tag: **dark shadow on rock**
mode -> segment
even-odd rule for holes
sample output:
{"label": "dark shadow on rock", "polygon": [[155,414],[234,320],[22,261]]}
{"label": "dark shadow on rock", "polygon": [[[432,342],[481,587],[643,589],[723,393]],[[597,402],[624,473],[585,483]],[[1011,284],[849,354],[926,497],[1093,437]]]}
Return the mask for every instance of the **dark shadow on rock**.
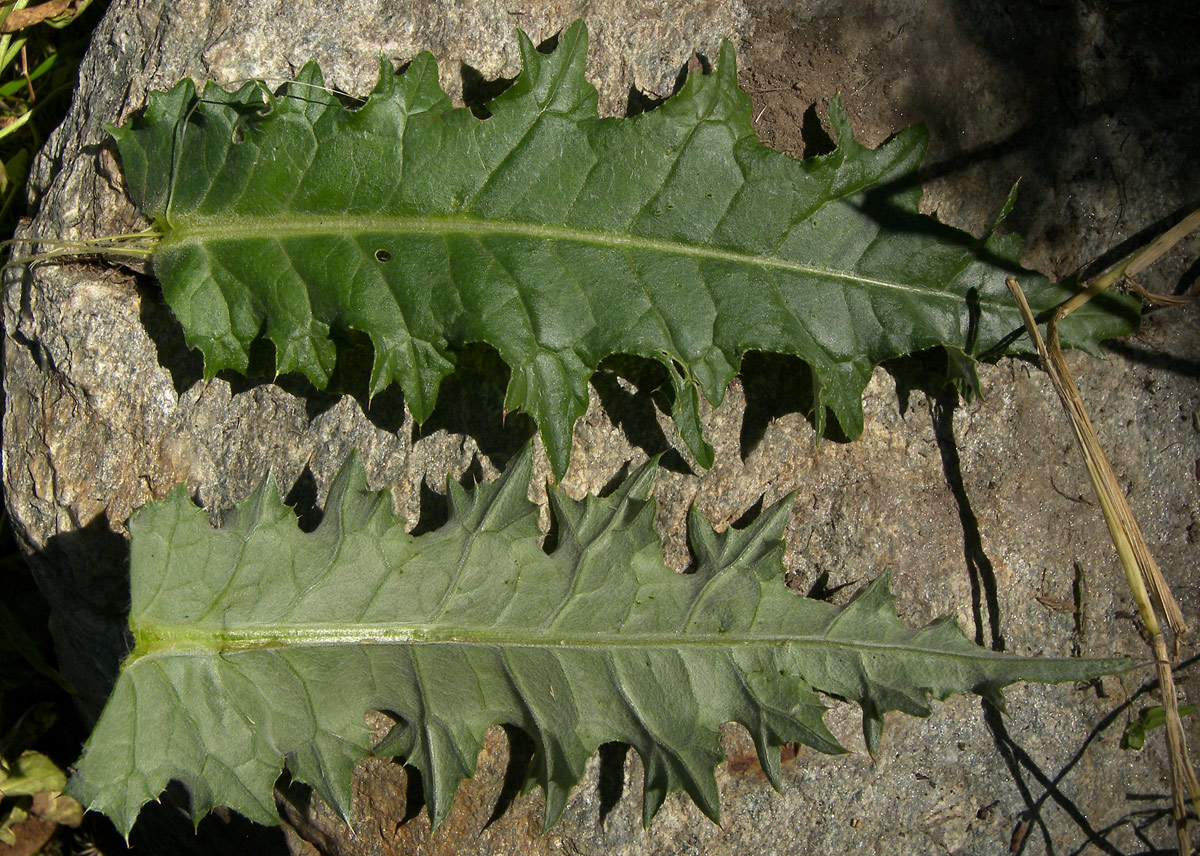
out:
{"label": "dark shadow on rock", "polygon": [[203,357],[199,350],[188,347],[181,326],[165,302],[157,281],[149,275],[136,275],[135,282],[139,299],[139,311],[141,323],[155,346],[159,365],[170,373],[175,391],[179,395],[203,379]]}
{"label": "dark shadow on rock", "polygon": [[805,596],[810,599],[831,602],[838,593],[847,588],[856,585],[858,581],[850,581],[830,587],[829,585],[830,575],[828,571],[822,571],[813,582]]}
{"label": "dark shadow on rock", "polygon": [[737,530],[741,530],[747,528],[757,520],[762,511],[764,503],[764,496],[760,495],[757,500],[753,503],[734,521],[730,524],[730,528]]}
{"label": "dark shadow on rock", "polygon": [[836,143],[825,129],[818,114],[815,103],[809,106],[803,114],[800,131],[804,158],[820,157],[833,152],[836,148]]}
{"label": "dark shadow on rock", "polygon": [[689,64],[683,64],[677,74],[669,94],[663,98],[643,92],[632,85],[629,88],[626,107],[625,116],[629,118],[654,110],[671,97],[675,95],[683,88],[689,74]]}
{"label": "dark shadow on rock", "polygon": [[616,473],[602,486],[596,494],[599,497],[607,497],[615,493],[628,478],[630,473],[630,462],[623,463]]}
{"label": "dark shadow on rock", "polygon": [[416,818],[426,803],[423,785],[423,779],[419,770],[411,765],[403,764],[406,779],[405,802],[404,812],[397,825],[402,825]]}
{"label": "dark shadow on rock", "polygon": [[502,77],[490,80],[484,77],[479,70],[465,63],[460,63],[460,74],[462,82],[463,99],[465,104],[478,119],[490,119],[491,113],[488,104],[512,85],[516,78],[512,77],[506,78]]}
{"label": "dark shadow on rock", "polygon": [[[50,606],[50,627],[64,675],[77,691],[75,699],[86,722],[96,720],[116,680],[121,661],[133,643],[127,628],[130,597],[128,540],[110,529],[105,515],[101,514],[81,528],[51,537],[44,551],[29,557]],[[130,837],[133,854],[177,853],[186,856],[207,856],[214,853],[227,853],[233,856],[284,856],[288,851],[280,829],[261,827],[229,811],[214,812],[195,830],[187,812],[190,797],[182,786],[172,782],[161,801],[144,807]],[[121,839],[109,822],[89,814],[95,840]]]}
{"label": "dark shadow on rock", "polygon": [[53,536],[47,543],[44,551],[30,556],[29,561],[50,606],[50,627],[63,674],[77,691],[76,701],[87,721],[95,721],[115,684],[120,662],[133,645],[127,628],[130,594],[128,540],[110,529],[106,516],[102,512],[79,529]]}
{"label": "dark shadow on rock", "polygon": [[[746,460],[762,440],[771,422],[790,413],[801,413],[815,429],[813,398],[814,377],[809,365],[799,357],[783,354],[748,351],[743,357],[739,373],[746,403],[740,435],[740,452],[742,460]],[[839,443],[846,440],[835,418],[828,418],[826,435]]]}
{"label": "dark shadow on rock", "polygon": [[[1083,282],[1102,273],[1144,247],[1184,219],[1200,206],[1200,198],[1194,198],[1153,223],[1145,224],[1123,240],[1107,249],[1103,254],[1088,262],[1075,276],[1078,281]],[[1178,285],[1186,287],[1181,281]],[[1200,265],[1200,259],[1195,263]]]}
{"label": "dark shadow on rock", "polygon": [[1200,298],[1200,257],[1197,257],[1180,276],[1172,293],[1178,296],[1190,295],[1194,299]]}
{"label": "dark shadow on rock", "polygon": [[[286,771],[275,785],[275,805],[283,823],[291,826],[294,833],[314,848],[317,853],[332,856],[344,852],[337,839],[338,829],[327,827],[324,817],[314,811],[313,800],[320,800],[309,785],[295,780]],[[334,826],[341,822],[333,819]]]}
{"label": "dark shadow on rock", "polygon": [[506,724],[503,728],[508,741],[509,756],[501,789],[492,813],[483,827],[489,827],[503,816],[521,794],[531,778],[532,768],[536,755],[536,744],[523,730]]}
{"label": "dark shadow on rock", "polygon": [[[487,119],[492,115],[488,105],[494,99],[510,88],[517,78],[513,77],[500,77],[493,79],[486,79],[479,70],[466,63],[460,63],[460,72],[463,100],[468,109],[479,119]],[[558,47],[559,34],[555,33],[538,44],[535,49],[542,54],[550,54]]]}
{"label": "dark shadow on rock", "polygon": [[235,812],[222,808],[213,809],[194,829],[188,810],[191,797],[183,786],[173,781],[158,802],[150,803],[142,810],[130,836],[131,853],[157,856],[168,853],[183,856],[211,856],[216,853],[232,856],[289,856],[290,852],[283,831],[278,826],[268,827],[253,823]]}
{"label": "dark shadow on rock", "polygon": [[[1003,70],[998,76],[1009,82],[1008,89],[1018,101],[1016,108],[1026,119],[1023,138],[1019,140],[1021,173],[1032,194],[1053,194],[1061,165],[1055,153],[1068,151],[1071,140],[1089,121],[1119,117],[1132,131],[1126,144],[1141,150],[1148,144],[1167,148],[1163,162],[1173,173],[1154,175],[1155,182],[1193,188],[1200,182],[1194,141],[1200,136],[1200,114],[1165,107],[1194,102],[1197,62],[1194,47],[1200,37],[1200,19],[1194,4],[1181,0],[1144,6],[1112,2],[1035,4],[998,14],[983,0],[947,4],[956,28]],[[942,116],[949,127],[933,129],[949,136],[956,120],[944,103],[927,101],[939,89],[917,83],[911,87],[910,108],[921,117]],[[1082,45],[1089,29],[1103,34],[1103,41],[1087,50],[1063,50],[1064,45]],[[1174,147],[1166,139],[1192,140],[1192,146]],[[923,70],[914,67],[913,72],[919,79]],[[1015,227],[1021,231],[1025,225],[1018,220]]]}
{"label": "dark shadow on rock", "polygon": [[[1114,726],[1118,726],[1128,718],[1135,702],[1158,690],[1157,680],[1152,680],[1143,684],[1123,702],[1115,706],[1092,729],[1071,757],[1052,777],[1048,776],[1016,742],[1007,731],[1002,714],[989,704],[984,703],[985,718],[1001,755],[1018,785],[1027,807],[1022,820],[1031,823],[1037,823],[1042,830],[1047,852],[1054,852],[1041,817],[1044,806],[1050,801],[1067,813],[1087,838],[1087,843],[1072,853],[1079,854],[1092,845],[1106,854],[1121,854],[1119,850],[1106,837],[1121,827],[1132,826],[1147,848],[1146,853],[1175,853],[1174,849],[1158,850],[1138,831],[1140,826],[1170,817],[1170,796],[1166,794],[1149,795],[1149,799],[1163,803],[1165,807],[1131,813],[1146,821],[1140,824],[1135,817],[1128,815],[1099,830],[1093,827],[1075,802],[1061,790],[1060,785],[1083,760],[1089,748]],[[1043,791],[1035,799],[1025,781],[1024,772],[1028,773]],[[1176,668],[1177,673],[1195,667],[1200,660],[1199,655],[1182,663]],[[1026,852],[1028,841],[1028,836],[1012,852],[1019,854]],[[1124,799],[1135,800],[1135,795],[1126,794]]]}
{"label": "dark shadow on rock", "polygon": [[[369,386],[374,354],[369,337],[356,331],[343,331],[332,334],[337,350],[337,361],[326,388],[321,390],[300,373],[275,374],[275,346],[262,334],[250,346],[246,371],[222,370],[216,376],[227,382],[234,396],[271,383],[305,402],[306,418],[310,421],[335,406],[345,394],[354,398],[373,426],[395,434],[403,428],[406,418],[404,394],[395,383],[371,397]],[[491,346],[471,344],[457,351],[457,368],[442,382],[434,414],[421,426],[414,427],[414,439],[441,429],[474,437],[481,450],[501,468],[524,447],[535,431],[532,419],[523,414],[505,414],[504,395],[510,371]],[[203,377],[203,362],[199,352],[186,347],[182,329],[160,297],[150,292],[142,302],[143,321],[158,350],[160,364],[171,372],[176,392],[181,394]]]}
{"label": "dark shadow on rock", "polygon": [[464,434],[474,439],[480,450],[500,469],[522,451],[534,434],[535,426],[531,417],[522,413],[505,413],[504,400],[510,371],[495,349],[488,345],[471,344],[456,352],[456,368],[441,384],[437,405],[429,418],[422,424],[413,428],[413,440],[440,430],[453,434]]}
{"label": "dark shadow on rock", "polygon": [[673,404],[673,395],[667,370],[662,364],[654,360],[626,354],[617,354],[604,358],[590,382],[610,420],[624,433],[629,441],[651,457],[661,455],[660,466],[677,473],[690,474],[691,469],[663,432],[657,417],[658,410],[670,414]]}
{"label": "dark shadow on rock", "polygon": [[951,389],[943,388],[942,394],[931,400],[931,416],[942,461],[944,476],[956,503],[963,534],[963,548],[972,594],[972,613],[975,625],[975,642],[997,651],[1005,651],[1005,642],[1000,631],[999,599],[994,567],[983,546],[979,523],[963,481],[960,458],[953,426],[953,415],[958,406],[958,395]]}
{"label": "dark shadow on rock", "polygon": [[[147,804],[141,811],[129,837],[128,845],[109,819],[98,812],[86,812],[76,842],[90,842],[95,850],[72,850],[78,853],[102,853],[108,856],[161,856],[167,854],[182,856],[290,856],[287,840],[280,826],[266,827],[252,822],[228,809],[218,808],[211,812],[195,828],[189,816],[190,795],[182,785],[173,781],[162,795],[160,801]],[[292,789],[312,793],[306,786],[293,784]]]}
{"label": "dark shadow on rock", "polygon": [[394,434],[400,431],[405,421],[404,396],[398,383],[394,383],[372,396],[370,390],[370,381],[375,356],[374,347],[368,335],[359,331],[339,331],[332,334],[337,350],[337,360],[329,383],[324,391],[317,389],[301,375],[285,375],[280,381],[290,380],[297,385],[290,391],[306,400],[307,415],[310,420],[333,405],[341,395],[349,395],[354,398],[368,419],[375,427]]}
{"label": "dark shadow on rock", "polygon": [[603,826],[611,812],[619,805],[624,793],[625,763],[631,748],[628,744],[617,742],[610,742],[601,745],[598,751],[599,768],[598,773],[598,825]]}
{"label": "dark shadow on rock", "polygon": [[[957,395],[952,388],[945,386],[930,397],[930,414],[942,460],[944,476],[955,500],[963,533],[963,547],[971,588],[976,643],[998,651],[1005,651],[1005,641],[1000,631],[999,599],[994,568],[983,547],[979,525],[963,480],[960,457],[953,428],[953,417],[958,405]],[[1088,746],[1105,730],[1115,723],[1128,702],[1111,712],[1096,726],[1075,755],[1053,779],[1047,775],[1008,731],[1002,712],[984,700],[982,706],[985,720],[997,748],[1027,808],[1021,815],[1023,823],[1036,825],[1048,854],[1056,852],[1049,829],[1041,815],[1042,808],[1047,800],[1053,800],[1072,820],[1092,845],[1107,854],[1120,854],[1119,850],[1091,825],[1084,811],[1059,788],[1059,783],[1081,759]],[[1025,833],[1014,852],[1023,853],[1031,836]],[[1034,795],[1027,777],[1033,779],[1044,791],[1039,797]]]}
{"label": "dark shadow on rock", "polygon": [[324,512],[318,504],[318,492],[316,480],[310,466],[306,465],[300,475],[284,497],[284,504],[291,507],[296,514],[299,528],[306,533],[314,531],[319,524]]}
{"label": "dark shadow on rock", "polygon": [[[420,484],[419,516],[410,534],[415,537],[439,529],[448,521],[450,509],[449,498],[445,490],[445,485],[441,485],[442,491],[432,489],[425,480]],[[471,463],[457,480],[462,487],[469,490],[483,481],[483,470],[478,458],[473,458]]]}
{"label": "dark shadow on rock", "polygon": [[[304,401],[308,420],[333,407],[344,394],[352,395],[373,425],[394,434],[404,425],[404,398],[398,384],[393,384],[373,397],[368,390],[374,354],[369,337],[356,331],[344,331],[331,334],[337,349],[337,362],[326,389],[319,389],[300,373],[275,374],[275,346],[261,333],[249,347],[248,364],[245,371],[223,370],[216,375],[228,383],[232,394],[236,395],[266,384],[274,384]],[[180,395],[204,378],[204,361],[200,350],[188,347],[182,327],[162,298],[161,291],[152,276],[139,275],[136,280],[140,299],[140,319],[148,335],[155,345],[159,364],[171,374],[174,390]]]}
{"label": "dark shadow on rock", "polygon": [[1147,366],[1156,370],[1168,372],[1187,378],[1200,378],[1200,360],[1190,355],[1171,354],[1156,348],[1144,348],[1128,340],[1115,340],[1104,345],[1104,350],[1117,355],[1130,362]]}
{"label": "dark shadow on rock", "polygon": [[[1035,798],[1026,779],[1026,773],[1038,782],[1087,837],[1088,841],[1104,853],[1121,856],[1120,851],[1099,834],[1090,823],[1085,814],[1071,798],[1065,795],[1009,733],[1001,712],[985,701],[981,703],[985,720],[997,749],[1027,809],[1020,814],[1021,822],[1036,826],[1040,833],[1047,854],[1054,854],[1055,848],[1049,829],[1041,815],[1041,810],[1045,797]],[[1031,835],[1026,833],[1011,852],[1023,853]]]}
{"label": "dark shadow on rock", "polygon": [[947,389],[948,377],[948,365],[945,350],[941,348],[936,348],[885,361],[881,365],[893,379],[898,403],[898,411],[903,416],[908,414],[913,392],[922,392],[931,400],[938,400],[949,395],[953,390]]}

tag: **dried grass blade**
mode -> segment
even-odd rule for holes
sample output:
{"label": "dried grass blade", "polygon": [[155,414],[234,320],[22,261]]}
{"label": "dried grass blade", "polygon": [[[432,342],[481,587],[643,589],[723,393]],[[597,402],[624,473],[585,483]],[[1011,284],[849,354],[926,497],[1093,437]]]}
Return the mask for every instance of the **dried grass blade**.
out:
{"label": "dried grass blade", "polygon": [[[1200,814],[1200,785],[1187,752],[1185,736],[1179,714],[1171,658],[1178,655],[1187,626],[1163,576],[1152,556],[1102,447],[1063,357],[1055,327],[1067,308],[1059,308],[1047,329],[1047,341],[1043,340],[1033,315],[1017,281],[1010,277],[1006,282],[1020,311],[1029,336],[1036,346],[1043,365],[1067,413],[1078,442],[1113,541],[1124,569],[1152,647],[1166,721],[1166,731],[1172,783],[1173,812],[1180,855],[1189,856],[1191,847],[1187,824],[1187,799],[1188,795]],[[1164,613],[1173,636],[1173,653],[1169,653],[1155,610],[1155,603]]]}

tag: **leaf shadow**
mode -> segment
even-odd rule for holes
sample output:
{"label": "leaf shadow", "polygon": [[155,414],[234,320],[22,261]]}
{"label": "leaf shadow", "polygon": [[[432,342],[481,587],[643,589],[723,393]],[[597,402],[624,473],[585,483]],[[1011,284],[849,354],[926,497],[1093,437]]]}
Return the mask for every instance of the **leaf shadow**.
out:
{"label": "leaf shadow", "polygon": [[803,155],[805,159],[827,155],[835,151],[837,144],[827,131],[822,123],[816,108],[816,104],[812,103],[805,111],[802,117],[800,131],[800,137],[803,144]]}
{"label": "leaf shadow", "polygon": [[[232,396],[269,384],[276,385],[304,402],[306,417],[310,422],[336,405],[346,394],[354,399],[373,426],[389,433],[400,433],[407,419],[404,394],[395,382],[372,397],[368,386],[375,353],[368,336],[357,331],[332,331],[338,358],[326,389],[319,388],[300,373],[275,374],[275,347],[261,331],[248,350],[248,364],[245,371],[222,370],[215,376],[228,384]],[[437,406],[429,419],[413,429],[413,440],[439,430],[471,436],[483,452],[500,466],[516,456],[534,434],[535,424],[526,414],[504,412],[504,393],[511,372],[492,346],[472,343],[456,351],[456,368],[440,385]],[[139,296],[141,322],[156,350],[158,364],[169,372],[177,396],[204,380],[204,364],[201,352],[188,346],[183,329],[167,305],[153,277],[138,274],[136,280]]]}
{"label": "leaf shadow", "polygon": [[[337,356],[334,372],[326,389],[319,389],[300,373],[275,374],[275,347],[261,332],[250,346],[247,371],[222,370],[215,375],[228,384],[233,396],[267,384],[274,384],[305,402],[306,416],[310,421],[336,404],[344,394],[352,396],[375,427],[393,433],[398,432],[405,422],[404,396],[397,384],[372,397],[368,391],[373,352],[368,337],[353,331],[334,334]],[[134,277],[139,297],[139,314],[142,325],[155,347],[158,364],[169,372],[175,392],[179,396],[204,379],[204,361],[201,352],[188,346],[182,327],[164,300],[161,291],[153,277],[139,274]]]}
{"label": "leaf shadow", "polygon": [[470,436],[482,452],[498,466],[503,466],[520,452],[534,435],[536,427],[531,417],[521,412],[507,412],[504,406],[510,371],[494,347],[479,342],[456,350],[456,369],[441,382],[437,404],[429,418],[422,424],[413,426],[412,437],[414,441],[439,431]]}
{"label": "leaf shadow", "polygon": [[671,90],[667,96],[659,96],[645,92],[630,84],[627,99],[625,117],[630,118],[655,109],[681,91],[689,75],[693,63],[697,63],[708,74],[711,70],[709,61],[701,55],[696,55],[692,62],[686,63],[681,66],[673,82]]}
{"label": "leaf shadow", "polygon": [[161,289],[155,279],[147,274],[136,274],[134,280],[138,296],[140,322],[156,348],[158,364],[169,372],[175,392],[179,395],[204,379],[203,358],[200,351],[187,346],[182,327],[164,300]]}
{"label": "leaf shadow", "polygon": [[142,810],[130,835],[131,853],[136,854],[157,854],[170,853],[182,856],[208,856],[218,853],[234,856],[288,856],[291,852],[281,826],[261,826],[228,809],[215,807],[195,826],[190,817],[191,796],[185,787],[173,780],[157,802],[148,803]]}
{"label": "leaf shadow", "polygon": [[41,550],[27,557],[50,608],[49,626],[63,675],[76,690],[75,702],[89,725],[97,719],[115,683],[121,661],[132,646],[132,637],[127,628],[130,604],[129,541],[112,529],[104,512],[78,528],[52,536]]}
{"label": "leaf shadow", "polygon": [[[486,77],[476,68],[462,61],[459,68],[462,85],[462,97],[465,105],[478,119],[488,119],[492,114],[488,104],[512,86],[518,77],[499,77],[490,79]],[[538,44],[535,49],[542,54],[550,54],[558,47],[560,33],[554,33]]]}
{"label": "leaf shadow", "polygon": [[[420,486],[420,493],[418,518],[410,534],[414,537],[437,530],[448,521],[450,508],[449,498],[446,492],[439,492],[431,487],[423,480]],[[468,467],[456,481],[465,489],[469,489],[484,481],[483,470],[478,458],[474,457]]]}
{"label": "leaf shadow", "polygon": [[658,418],[659,411],[670,415],[672,407],[672,393],[667,369],[658,361],[629,354],[615,354],[603,359],[590,381],[605,412],[614,425],[622,431],[630,443],[638,447],[649,457],[660,455],[660,465],[670,471],[682,474],[692,474],[691,468],[663,431]]}
{"label": "leaf shadow", "polygon": [[629,744],[618,742],[610,742],[601,745],[599,749],[598,792],[598,811],[599,825],[603,826],[610,815],[618,806],[624,795],[626,761],[632,748]]}
{"label": "leaf shadow", "polygon": [[509,757],[499,794],[492,812],[482,828],[487,829],[500,819],[531,783],[532,768],[536,755],[536,744],[523,730],[504,724],[503,729],[507,738],[509,753]]}
{"label": "leaf shadow", "polygon": [[507,90],[517,78],[513,77],[500,77],[489,80],[475,67],[463,62],[459,67],[462,84],[462,94],[465,105],[477,119],[489,119],[492,114],[488,106],[490,102]]}
{"label": "leaf shadow", "polygon": [[[743,461],[747,460],[763,439],[770,424],[788,414],[801,413],[815,431],[813,383],[813,374],[809,364],[797,356],[756,351],[749,351],[743,356],[739,373],[746,404],[739,436],[740,454]],[[835,418],[827,421],[827,432],[835,442],[846,442]]]}
{"label": "leaf shadow", "polygon": [[298,528],[303,532],[310,533],[316,529],[323,516],[323,511],[318,502],[318,487],[315,476],[310,466],[306,465],[283,499],[284,504],[290,507],[296,515]]}
{"label": "leaf shadow", "polygon": [[405,802],[404,811],[398,822],[399,826],[414,820],[426,805],[423,779],[419,770],[409,764],[402,764],[405,775]]}
{"label": "leaf shadow", "polygon": [[[936,350],[890,364],[902,400],[907,407],[908,392],[917,387],[926,392],[928,408],[942,462],[944,478],[955,501],[963,534],[963,554],[971,590],[971,611],[975,626],[974,641],[999,652],[1006,649],[995,569],[984,548],[979,523],[963,478],[962,463],[952,421],[960,400],[954,386],[934,383],[936,360],[945,358],[945,353]],[[1090,845],[1104,853],[1118,855],[1122,852],[1106,838],[1111,830],[1097,830],[1073,798],[1062,791],[1059,784],[1082,759],[1088,747],[1113,725],[1137,696],[1150,691],[1149,683],[1128,700],[1111,711],[1094,728],[1070,760],[1051,778],[1009,731],[1003,712],[985,700],[980,701],[984,717],[994,743],[1026,807],[1020,816],[1021,823],[1036,827],[1048,853],[1056,852],[1050,827],[1043,815],[1043,808],[1048,801],[1059,807],[1087,839],[1084,849]],[[1014,853],[1024,853],[1031,836],[1024,832],[1021,837],[1014,837]],[[1035,796],[1031,783],[1043,788],[1040,796]],[[1186,666],[1200,659],[1193,658]]]}

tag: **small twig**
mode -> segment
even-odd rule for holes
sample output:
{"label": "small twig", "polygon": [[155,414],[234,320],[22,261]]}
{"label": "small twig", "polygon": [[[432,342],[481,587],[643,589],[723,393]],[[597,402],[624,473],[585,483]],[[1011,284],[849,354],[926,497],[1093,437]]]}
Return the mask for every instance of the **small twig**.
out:
{"label": "small twig", "polygon": [[1146,268],[1179,242],[1184,237],[1200,225],[1200,209],[1196,209],[1171,228],[1145,246],[1132,253],[1088,282],[1085,289],[1075,295],[1060,306],[1056,314],[1058,321],[1089,301],[1095,296],[1120,280],[1122,276],[1132,277]]}
{"label": "small twig", "polygon": [[1200,209],[1197,209],[1136,253],[1132,254],[1127,260],[1124,275],[1128,277],[1135,276],[1159,258],[1177,244],[1182,238],[1200,226]]}
{"label": "small twig", "polygon": [[[1118,553],[1152,648],[1166,720],[1166,731],[1172,782],[1173,810],[1180,855],[1191,856],[1191,847],[1187,824],[1187,796],[1200,809],[1200,785],[1188,756],[1166,641],[1157,617],[1155,604],[1164,612],[1173,636],[1175,657],[1187,631],[1183,616],[1148,548],[1105,454],[1063,357],[1056,326],[1068,312],[1087,301],[1069,301],[1059,308],[1048,325],[1046,341],[1042,339],[1035,320],[1017,281],[1010,277],[1007,283],[1022,316],[1025,326],[1068,416],[1080,447],[1112,539]],[[1084,294],[1099,293],[1116,279],[1108,279],[1098,289],[1095,283]],[[1120,266],[1125,271],[1130,260]]]}
{"label": "small twig", "polygon": [[1186,305],[1196,300],[1196,295],[1168,295],[1151,293],[1127,274],[1127,285],[1130,291],[1136,294],[1143,300],[1153,305],[1175,307]]}
{"label": "small twig", "polygon": [[29,73],[27,54],[27,46],[23,44],[20,49],[21,69],[21,73],[26,83],[30,104],[36,103],[36,96]]}

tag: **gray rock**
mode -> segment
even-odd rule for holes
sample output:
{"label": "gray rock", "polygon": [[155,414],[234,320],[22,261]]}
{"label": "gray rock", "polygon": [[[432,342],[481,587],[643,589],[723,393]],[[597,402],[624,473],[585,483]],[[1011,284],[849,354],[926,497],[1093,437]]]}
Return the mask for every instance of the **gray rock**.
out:
{"label": "gray rock", "polygon": [[[232,84],[252,76],[281,81],[315,58],[331,84],[361,94],[372,84],[380,52],[397,63],[430,48],[450,92],[517,71],[514,26],[540,41],[586,13],[593,38],[590,71],[606,113],[625,112],[631,89],[664,96],[693,52],[714,56],[720,38],[733,38],[764,140],[795,155],[822,146],[811,109],[840,89],[862,139],[873,144],[915,120],[933,127],[927,208],[955,225],[981,232],[1017,177],[1026,177],[1011,225],[1030,237],[1027,263],[1063,276],[1195,200],[1200,119],[1173,106],[1200,103],[1195,11],[1075,2],[1018,7],[907,0],[791,5],[715,0],[670,7],[638,0],[589,3],[260,3],[115,0],[83,64],[76,103],[34,167],[37,214],[27,234],[69,238],[139,229],[103,130],[185,75]],[[718,463],[708,473],[696,468],[629,361],[612,361],[597,375],[564,486],[573,496],[600,489],[628,463],[665,451],[658,521],[674,565],[687,564],[682,521],[691,501],[719,528],[737,520],[758,501],[797,492],[787,554],[790,583],[802,592],[819,583],[839,598],[891,567],[902,617],[915,624],[949,611],[982,643],[1021,653],[1145,656],[1132,605],[1063,412],[1037,367],[1013,359],[982,368],[983,400],[959,406],[939,388],[929,362],[911,358],[877,372],[866,398],[866,428],[860,442],[815,441],[804,411],[804,368],[786,359],[753,357],[720,406],[703,414]],[[183,483],[214,514],[247,495],[269,467],[305,514],[320,507],[330,479],[351,448],[360,448],[373,486],[390,488],[399,513],[435,524],[446,477],[493,477],[529,436],[529,425],[504,413],[495,357],[474,351],[443,389],[435,417],[418,429],[396,393],[365,399],[322,393],[292,379],[219,377],[208,384],[148,274],[83,258],[10,275],[4,294],[4,483],[8,510],[52,605],[61,662],[91,713],[103,702],[123,650],[128,590],[124,521],[133,509]],[[640,828],[640,761],[615,747],[599,753],[557,828],[541,836],[541,795],[519,795],[505,778],[510,745],[498,728],[446,826],[433,835],[404,767],[375,759],[360,769],[353,832],[299,788],[279,796],[294,851],[343,853],[916,853],[1075,852],[1089,842],[1108,853],[1171,845],[1164,759],[1156,736],[1136,755],[1117,746],[1125,719],[1152,702],[1142,669],[1094,687],[1014,687],[1004,716],[967,697],[937,705],[929,721],[892,717],[875,763],[862,750],[856,711],[831,699],[830,727],[857,754],[830,758],[805,750],[785,767],[782,795],[768,787],[740,730],[728,729],[729,763],[720,769],[724,824],[713,826],[681,794],[671,797],[648,832]],[[1103,363],[1075,354],[1069,361],[1149,541],[1193,625],[1200,608],[1190,573],[1200,537],[1200,316],[1194,307],[1155,313]],[[1152,292],[1195,281],[1196,240],[1143,278]],[[1195,666],[1181,670],[1182,687],[1196,698]]]}

